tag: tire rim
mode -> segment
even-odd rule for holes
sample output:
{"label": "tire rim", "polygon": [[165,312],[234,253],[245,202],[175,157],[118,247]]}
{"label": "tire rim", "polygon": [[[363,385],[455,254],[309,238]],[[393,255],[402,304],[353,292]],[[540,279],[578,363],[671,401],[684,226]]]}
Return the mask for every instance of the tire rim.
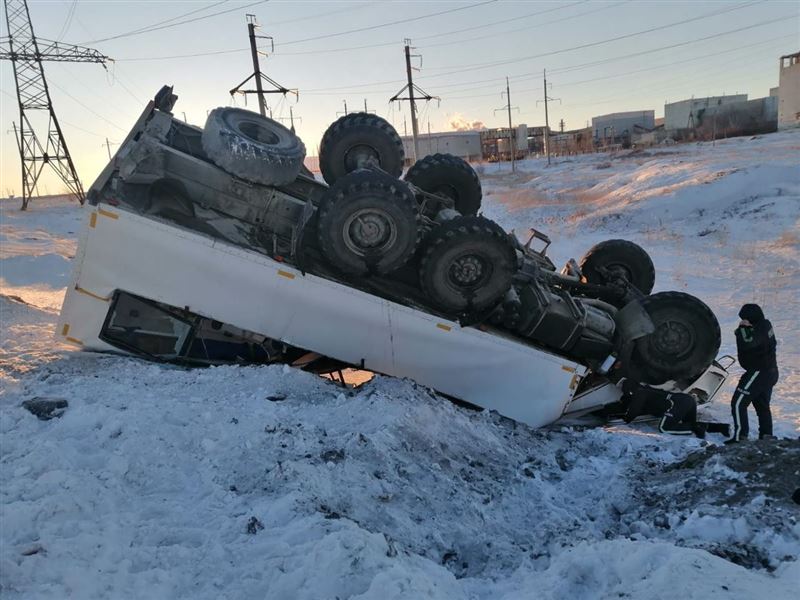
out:
{"label": "tire rim", "polygon": [[609,272],[615,276],[620,277],[624,279],[630,283],[633,283],[633,276],[630,269],[626,265],[619,263],[613,263],[606,266],[606,268]]}
{"label": "tire rim", "polygon": [[380,156],[376,149],[370,146],[362,144],[358,144],[348,149],[344,156],[344,163],[346,172],[351,172],[364,167],[373,161],[380,166]]}
{"label": "tire rim", "polygon": [[464,254],[457,257],[450,265],[447,272],[449,284],[456,289],[473,289],[481,286],[490,278],[492,270],[490,263],[486,261],[485,257],[475,254]]}
{"label": "tire rim", "polygon": [[693,329],[684,322],[673,320],[668,320],[658,325],[655,331],[651,336],[650,340],[654,349],[661,354],[675,359],[682,358],[689,354],[694,347],[695,343],[695,338]]}
{"label": "tire rim", "polygon": [[454,186],[446,184],[441,184],[436,186],[432,193],[442,195],[447,197],[454,201],[454,203],[457,203],[459,199],[459,195],[458,192]]}
{"label": "tire rim", "polygon": [[274,145],[279,142],[279,138],[275,133],[258,122],[249,120],[243,120],[236,123],[236,128],[240,134],[249,139],[256,142],[269,145]]}
{"label": "tire rim", "polygon": [[383,253],[396,244],[397,236],[397,229],[394,221],[389,213],[379,208],[363,208],[350,215],[343,225],[343,241],[350,251],[359,256],[364,256],[368,253]]}

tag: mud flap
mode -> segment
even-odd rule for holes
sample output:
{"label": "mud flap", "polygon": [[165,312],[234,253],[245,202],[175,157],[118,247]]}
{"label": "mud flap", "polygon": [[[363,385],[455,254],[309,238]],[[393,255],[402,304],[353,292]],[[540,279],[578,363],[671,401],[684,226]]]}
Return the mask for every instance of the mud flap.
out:
{"label": "mud flap", "polygon": [[616,324],[618,356],[620,363],[626,366],[630,365],[630,358],[634,348],[635,341],[654,332],[655,328],[654,324],[639,300],[633,300],[625,305],[622,309],[618,311],[614,318]]}

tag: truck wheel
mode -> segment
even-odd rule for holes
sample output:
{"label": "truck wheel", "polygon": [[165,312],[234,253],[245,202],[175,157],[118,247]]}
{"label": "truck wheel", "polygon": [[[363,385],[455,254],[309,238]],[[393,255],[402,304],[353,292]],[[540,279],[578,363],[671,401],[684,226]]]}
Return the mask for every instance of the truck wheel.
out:
{"label": "truck wheel", "polygon": [[642,381],[653,384],[659,384],[669,380],[690,380],[700,375],[715,359],[721,343],[720,326],[714,314],[706,304],[694,296],[680,292],[660,292],[640,300],[655,325],[655,331],[649,335],[636,341],[631,358],[634,369],[642,374]]}
{"label": "truck wheel", "polygon": [[383,173],[367,170],[361,170],[346,175],[327,191],[321,202],[319,210],[318,235],[321,248],[332,264],[346,272],[359,275],[370,273],[383,274],[391,272],[404,265],[415,252],[419,237],[419,215],[417,202],[407,185],[401,181]]}
{"label": "truck wheel", "polygon": [[402,141],[396,131],[389,122],[378,116],[366,113],[351,113],[340,118],[330,125],[324,134],[320,145],[319,158],[320,169],[325,181],[331,185],[350,172],[373,165],[377,166],[390,175],[397,177],[401,176],[405,154]]}
{"label": "truck wheel", "polygon": [[251,182],[269,185],[283,185],[294,181],[303,166],[305,155],[305,146],[298,136],[279,123],[253,112],[237,108],[221,107],[210,111],[202,136],[202,145],[209,158],[219,167],[231,174]]}
{"label": "truck wheel", "polygon": [[604,284],[608,282],[601,272],[604,268],[614,273],[621,275],[645,295],[651,294],[655,281],[655,271],[653,263],[646,251],[638,245],[630,241],[618,239],[604,241],[592,247],[580,261],[580,268],[587,282],[594,284]]}
{"label": "truck wheel", "polygon": [[461,158],[448,154],[433,154],[419,160],[409,169],[403,179],[427,192],[446,196],[454,200],[454,209],[466,216],[476,215],[481,205],[482,193],[481,184],[477,174],[469,164]]}
{"label": "truck wheel", "polygon": [[516,253],[505,232],[494,222],[483,217],[461,216],[448,221],[434,229],[425,241],[425,251],[421,261],[420,278],[422,289],[436,306],[449,313],[458,313],[466,310],[481,311],[500,301],[511,286],[513,276],[517,269]]}

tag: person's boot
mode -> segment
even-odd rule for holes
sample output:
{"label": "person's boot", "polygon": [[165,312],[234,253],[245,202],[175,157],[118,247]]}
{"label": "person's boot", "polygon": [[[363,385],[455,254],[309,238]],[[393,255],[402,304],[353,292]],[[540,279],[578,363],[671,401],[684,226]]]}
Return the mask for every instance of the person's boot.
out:
{"label": "person's boot", "polygon": [[779,439],[775,436],[770,434],[760,434],[759,436],[759,440],[775,440]]}
{"label": "person's boot", "polygon": [[692,430],[695,436],[703,440],[706,436],[706,425],[703,423],[696,423],[692,426]]}

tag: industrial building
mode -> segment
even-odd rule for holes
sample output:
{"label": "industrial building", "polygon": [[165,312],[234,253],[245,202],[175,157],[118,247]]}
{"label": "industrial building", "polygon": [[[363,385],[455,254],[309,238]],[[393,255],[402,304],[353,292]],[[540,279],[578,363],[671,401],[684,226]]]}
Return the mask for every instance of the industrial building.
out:
{"label": "industrial building", "polygon": [[[481,156],[481,132],[476,130],[469,131],[457,131],[426,133],[421,133],[418,138],[419,151],[420,155],[417,159],[437,153],[446,153],[461,157],[467,160],[479,160]],[[407,161],[413,160],[414,154],[413,136],[401,136]]]}
{"label": "industrial building", "polygon": [[[437,153],[446,153],[456,155],[469,161],[492,160],[506,160],[510,159],[511,148],[508,128],[496,128],[492,129],[423,133],[418,136],[419,155],[417,159]],[[528,126],[522,123],[513,129],[514,145],[517,157],[525,157],[528,153]],[[401,136],[408,164],[412,161],[414,156],[413,136]]]}
{"label": "industrial building", "polygon": [[655,110],[642,110],[640,111],[633,111],[613,113],[592,118],[592,129],[596,146],[606,146],[619,144],[624,145],[629,145],[636,127],[645,130],[652,130],[655,126]]}
{"label": "industrial building", "polygon": [[777,89],[778,107],[778,129],[782,129],[800,126],[800,52],[780,57],[779,85]]}
{"label": "industrial building", "polygon": [[674,131],[685,129],[694,129],[702,122],[704,117],[709,116],[723,105],[728,104],[747,101],[747,94],[738,94],[713,97],[695,98],[665,104],[665,130]]}

